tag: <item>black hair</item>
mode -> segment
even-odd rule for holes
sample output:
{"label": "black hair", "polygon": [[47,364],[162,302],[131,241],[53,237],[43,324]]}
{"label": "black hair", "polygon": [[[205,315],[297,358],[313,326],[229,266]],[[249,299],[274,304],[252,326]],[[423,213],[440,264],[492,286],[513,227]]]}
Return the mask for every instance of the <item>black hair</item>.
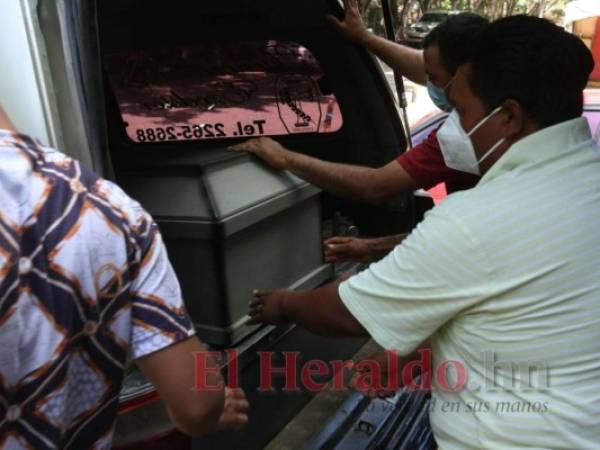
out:
{"label": "black hair", "polygon": [[466,12],[450,16],[439,25],[432,30],[424,39],[424,49],[436,44],[439,49],[440,61],[442,65],[448,73],[454,75],[459,66],[465,63],[469,58],[476,35],[489,24],[488,20],[474,13]]}
{"label": "black hair", "polygon": [[479,34],[470,62],[469,84],[473,92],[483,103],[489,112],[508,99],[516,100],[528,116],[540,129],[581,116],[583,109],[583,91],[594,65],[593,57],[583,42],[575,36],[546,20],[530,16],[520,15],[505,18],[495,21]]}

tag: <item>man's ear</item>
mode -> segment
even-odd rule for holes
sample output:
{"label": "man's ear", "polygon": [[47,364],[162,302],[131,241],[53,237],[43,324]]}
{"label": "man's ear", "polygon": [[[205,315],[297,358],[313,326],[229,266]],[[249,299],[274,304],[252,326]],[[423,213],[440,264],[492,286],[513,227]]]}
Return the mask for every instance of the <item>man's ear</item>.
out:
{"label": "man's ear", "polygon": [[508,99],[503,103],[501,113],[502,118],[503,134],[506,138],[510,139],[519,138],[525,131],[527,124],[527,117],[520,103],[512,99]]}

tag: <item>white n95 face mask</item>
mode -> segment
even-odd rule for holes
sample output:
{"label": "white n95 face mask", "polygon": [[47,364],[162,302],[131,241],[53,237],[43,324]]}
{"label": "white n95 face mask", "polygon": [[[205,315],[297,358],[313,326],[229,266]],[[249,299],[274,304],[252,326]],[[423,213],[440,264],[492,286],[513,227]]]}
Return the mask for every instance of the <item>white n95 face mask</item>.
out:
{"label": "white n95 face mask", "polygon": [[438,130],[437,137],[445,163],[449,168],[477,175],[481,175],[479,164],[483,161],[497,148],[504,142],[505,138],[501,139],[493,146],[478,160],[470,137],[478,129],[492,116],[502,109],[501,105],[485,117],[468,133],[462,127],[459,116],[456,110],[452,111],[441,128]]}

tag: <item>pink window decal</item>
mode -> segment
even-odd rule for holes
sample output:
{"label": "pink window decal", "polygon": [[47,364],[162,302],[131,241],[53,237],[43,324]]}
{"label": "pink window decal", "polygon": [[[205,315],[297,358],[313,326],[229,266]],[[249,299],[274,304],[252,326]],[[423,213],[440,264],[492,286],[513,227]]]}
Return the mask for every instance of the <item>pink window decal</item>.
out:
{"label": "pink window decal", "polygon": [[305,133],[333,133],[340,129],[343,122],[339,106],[330,86],[317,61],[308,49],[292,42],[274,41],[254,41],[246,42],[204,43],[198,46],[148,50],[125,54],[113,54],[105,56],[105,67],[122,116],[127,136],[136,143],[274,136]]}

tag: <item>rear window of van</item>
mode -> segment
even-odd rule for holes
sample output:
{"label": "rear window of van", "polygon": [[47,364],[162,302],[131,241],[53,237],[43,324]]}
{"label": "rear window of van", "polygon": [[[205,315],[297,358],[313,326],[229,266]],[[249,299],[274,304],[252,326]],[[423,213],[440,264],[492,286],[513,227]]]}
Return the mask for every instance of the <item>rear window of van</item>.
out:
{"label": "rear window of van", "polygon": [[146,50],[131,53],[105,55],[104,65],[117,102],[128,138],[135,143],[156,143],[168,141],[185,141],[312,133],[334,133],[342,128],[343,120],[336,97],[318,62],[308,49],[293,42],[269,40],[265,41],[204,43],[200,45]]}

